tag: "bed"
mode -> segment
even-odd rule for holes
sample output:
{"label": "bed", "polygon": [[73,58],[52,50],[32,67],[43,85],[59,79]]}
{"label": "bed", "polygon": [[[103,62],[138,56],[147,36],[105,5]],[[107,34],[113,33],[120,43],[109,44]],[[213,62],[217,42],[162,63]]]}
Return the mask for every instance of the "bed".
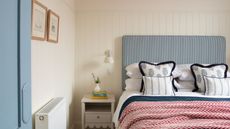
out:
{"label": "bed", "polygon": [[[124,91],[120,98],[113,118],[116,128],[122,129],[137,128],[210,128],[230,128],[230,97],[226,96],[211,95],[207,96],[206,93],[198,91],[197,92],[185,91],[174,92],[173,95],[143,95],[144,92],[124,90],[126,89],[125,81],[128,79],[126,68],[128,65],[142,61],[155,62],[173,61],[177,64],[192,64],[196,63],[201,64],[210,64],[225,63],[226,57],[226,42],[224,37],[220,36],[123,36],[122,41],[122,88]],[[224,78],[227,78],[227,74],[228,67],[226,66]]]}

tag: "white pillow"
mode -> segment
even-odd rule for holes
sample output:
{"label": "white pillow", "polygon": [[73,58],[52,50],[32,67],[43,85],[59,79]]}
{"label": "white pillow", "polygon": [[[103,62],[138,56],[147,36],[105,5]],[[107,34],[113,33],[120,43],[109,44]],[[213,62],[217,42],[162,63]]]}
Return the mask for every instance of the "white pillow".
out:
{"label": "white pillow", "polygon": [[185,70],[183,70],[181,76],[177,79],[184,81],[193,81],[194,83],[195,80],[190,69],[189,70],[187,69]]}
{"label": "white pillow", "polygon": [[205,92],[205,86],[203,76],[219,77],[220,78],[227,77],[227,73],[228,67],[226,64],[214,64],[205,66],[200,64],[193,64],[191,67],[192,72],[195,79],[195,89],[196,87],[195,91],[198,90],[202,92]]}
{"label": "white pillow", "polygon": [[125,67],[127,68],[125,68],[127,72],[126,73],[127,76],[131,78],[141,78],[142,80],[142,75],[139,69],[139,67],[138,63],[134,63],[129,65]]}
{"label": "white pillow", "polygon": [[138,79],[128,78],[130,79],[126,79],[125,82],[126,87],[125,88],[126,91],[138,91],[139,92],[141,88],[142,79]]}
{"label": "white pillow", "polygon": [[134,73],[133,71],[133,73],[128,71],[127,70],[126,74],[129,78],[138,79],[142,79],[142,74],[139,72]]}
{"label": "white pillow", "polygon": [[227,73],[227,77],[230,77],[230,72],[228,70]]}
{"label": "white pillow", "polygon": [[[187,89],[181,88],[183,89],[178,89],[177,93],[176,94],[176,95],[180,94],[179,95],[183,94],[184,95],[188,95],[189,93],[189,97],[191,93],[192,94],[196,93],[195,94],[200,92],[193,92],[194,89]],[[185,92],[187,93],[184,93]]]}
{"label": "white pillow", "polygon": [[158,77],[151,77],[143,76],[145,90],[144,91],[144,95],[166,95],[170,96],[174,95],[172,81],[172,76]]}
{"label": "white pillow", "polygon": [[126,69],[126,71],[134,73],[140,72],[139,68],[138,63],[135,63],[127,65],[125,69]]}
{"label": "white pillow", "polygon": [[178,78],[179,80],[188,81],[194,81],[194,78],[190,69],[191,64],[180,64],[176,65],[175,69],[172,74],[174,78]]}
{"label": "white pillow", "polygon": [[174,80],[174,84],[177,88],[178,90],[181,89],[190,89],[191,91],[195,89],[194,81],[184,81],[178,80]]}
{"label": "white pillow", "polygon": [[212,77],[204,76],[205,88],[206,88],[205,93],[205,95],[210,96],[230,96],[230,78],[220,78]]}

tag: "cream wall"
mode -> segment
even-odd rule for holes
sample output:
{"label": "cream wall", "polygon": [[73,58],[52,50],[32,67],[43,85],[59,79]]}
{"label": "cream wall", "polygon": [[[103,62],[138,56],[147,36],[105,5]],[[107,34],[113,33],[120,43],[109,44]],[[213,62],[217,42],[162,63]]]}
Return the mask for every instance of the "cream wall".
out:
{"label": "cream wall", "polygon": [[[78,129],[80,126],[80,100],[83,95],[92,91],[94,85],[90,74],[93,72],[98,75],[99,75],[102,81],[102,86],[115,94],[117,98],[121,93],[121,37],[124,35],[221,35],[226,37],[227,41],[227,61],[230,65],[230,55],[229,51],[230,47],[229,43],[230,39],[230,0],[78,0],[76,6],[77,11],[76,16],[76,89],[75,93],[76,103],[76,109],[75,114],[77,122],[76,122]],[[112,65],[107,65],[103,63],[104,55],[104,51],[107,49],[111,49],[116,62]]]}
{"label": "cream wall", "polygon": [[73,123],[73,116],[74,112],[73,95],[75,79],[75,73],[74,75],[75,67],[74,63],[75,57],[75,35],[76,37],[75,30],[75,14],[73,9],[73,5],[74,5],[73,1],[67,0],[38,0],[42,3],[47,7],[57,13],[60,17],[60,22],[59,41],[57,44],[44,41],[40,41],[32,40],[32,112],[34,113],[50,100],[55,97],[65,97],[67,101],[67,118],[69,128]]}

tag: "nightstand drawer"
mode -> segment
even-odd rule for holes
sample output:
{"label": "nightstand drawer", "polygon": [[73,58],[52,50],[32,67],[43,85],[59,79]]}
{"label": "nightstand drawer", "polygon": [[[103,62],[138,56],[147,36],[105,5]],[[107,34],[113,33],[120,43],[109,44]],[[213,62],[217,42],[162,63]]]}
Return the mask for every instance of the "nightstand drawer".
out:
{"label": "nightstand drawer", "polygon": [[96,113],[85,113],[85,121],[88,122],[109,122],[113,121],[111,120],[112,118],[111,113],[107,113],[99,112],[101,113],[98,112]]}
{"label": "nightstand drawer", "polygon": [[92,100],[91,95],[86,95],[82,98],[81,103],[82,101],[82,129],[91,128],[96,129],[94,128],[105,129],[111,128],[109,129],[114,129],[113,123],[112,121],[112,117],[114,113],[114,107],[115,99],[114,95],[110,95],[112,94],[108,95],[108,99],[93,99]]}

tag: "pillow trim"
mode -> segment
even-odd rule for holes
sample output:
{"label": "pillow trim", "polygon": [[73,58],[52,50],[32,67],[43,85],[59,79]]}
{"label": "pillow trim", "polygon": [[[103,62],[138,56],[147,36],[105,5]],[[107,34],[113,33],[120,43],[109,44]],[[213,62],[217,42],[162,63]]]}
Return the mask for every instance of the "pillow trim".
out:
{"label": "pillow trim", "polygon": [[[140,73],[141,71],[142,76],[145,76],[144,72],[141,66],[142,63],[146,63],[147,64],[156,66],[166,64],[172,63],[173,65],[170,75],[171,77],[172,75],[172,73],[176,66],[176,63],[173,61],[168,61],[157,63],[153,63],[146,61],[140,61],[138,65],[139,67]],[[140,92],[143,92],[144,90],[144,83],[142,78],[142,80]],[[172,83],[173,87],[177,93],[178,89],[174,86],[173,80],[175,79],[172,79]]]}
{"label": "pillow trim", "polygon": [[194,65],[193,63],[190,67],[190,69],[194,78],[194,83],[195,89],[192,91],[195,92],[199,90],[199,87],[197,86],[195,72],[193,70],[193,66],[197,66],[203,68],[209,68],[217,66],[221,66],[221,65],[225,66],[224,77],[222,78],[226,78],[227,77],[228,65],[224,63],[215,64],[205,65],[200,64],[196,63]]}

